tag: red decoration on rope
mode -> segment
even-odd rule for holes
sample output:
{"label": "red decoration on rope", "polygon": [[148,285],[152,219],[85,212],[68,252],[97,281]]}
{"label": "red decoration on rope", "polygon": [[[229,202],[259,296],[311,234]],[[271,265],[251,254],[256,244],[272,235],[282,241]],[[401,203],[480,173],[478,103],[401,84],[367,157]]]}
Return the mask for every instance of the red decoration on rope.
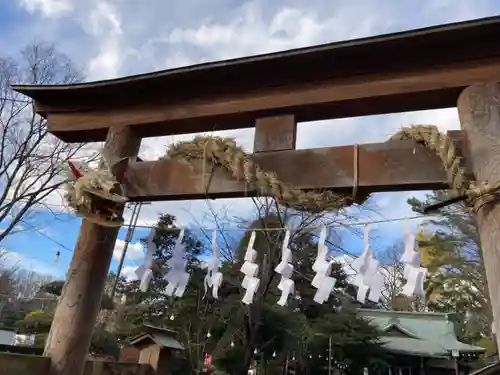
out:
{"label": "red decoration on rope", "polygon": [[77,179],[81,178],[82,176],[81,172],[80,172],[72,162],[68,160],[68,164],[72,172]]}

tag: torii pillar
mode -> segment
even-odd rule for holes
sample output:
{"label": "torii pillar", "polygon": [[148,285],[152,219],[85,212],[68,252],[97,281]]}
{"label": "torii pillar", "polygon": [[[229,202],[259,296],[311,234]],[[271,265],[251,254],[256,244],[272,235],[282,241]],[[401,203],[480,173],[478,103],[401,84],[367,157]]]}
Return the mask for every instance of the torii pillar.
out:
{"label": "torii pillar", "polygon": [[[51,357],[50,375],[82,375],[86,360],[97,315],[99,311],[105,282],[108,273],[119,228],[104,227],[83,219],[69,270],[46,343],[44,355]],[[108,131],[105,146],[111,153],[119,158],[138,156],[141,139],[136,136],[130,127],[111,127]]]}
{"label": "torii pillar", "polygon": [[[464,89],[458,99],[457,105],[462,129],[463,129],[469,152],[470,162],[477,182],[487,181],[491,186],[500,182],[500,85],[496,83],[474,85]],[[496,334],[497,348],[500,348],[500,202],[500,198],[496,198],[481,206],[475,214],[481,245],[487,280],[493,319],[492,329]]]}

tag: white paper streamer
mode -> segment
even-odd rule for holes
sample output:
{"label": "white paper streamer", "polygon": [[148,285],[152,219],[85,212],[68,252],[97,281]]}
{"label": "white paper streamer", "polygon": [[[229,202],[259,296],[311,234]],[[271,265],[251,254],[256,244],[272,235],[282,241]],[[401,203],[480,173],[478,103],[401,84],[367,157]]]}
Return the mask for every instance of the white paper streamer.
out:
{"label": "white paper streamer", "polygon": [[242,282],[242,286],[246,291],[241,301],[246,304],[252,304],[254,296],[259,286],[260,280],[257,276],[259,270],[259,266],[254,262],[257,258],[257,251],[253,248],[255,241],[256,236],[256,232],[252,231],[244,258],[244,263],[240,269],[240,271],[245,275]]}
{"label": "white paper streamer", "polygon": [[404,244],[405,242],[404,252],[399,260],[404,264],[404,276],[407,280],[402,290],[402,294],[410,297],[411,296],[424,295],[424,282],[428,273],[427,268],[420,266],[420,253],[418,250],[418,244],[415,235],[410,230],[409,223],[405,222],[405,236]]}
{"label": "white paper streamer", "polygon": [[285,306],[287,302],[289,295],[294,293],[294,281],[291,279],[293,274],[292,255],[291,251],[288,247],[289,242],[290,238],[290,231],[286,229],[284,240],[282,247],[282,255],[280,263],[275,267],[275,272],[281,275],[281,279],[278,285],[278,289],[282,292],[280,298],[277,302],[280,306]]}
{"label": "white paper streamer", "polygon": [[369,227],[365,225],[364,230],[364,246],[363,253],[351,263],[351,267],[359,274],[365,275],[368,266],[372,257],[372,251],[369,245]]}
{"label": "white paper streamer", "polygon": [[365,303],[367,296],[370,301],[378,302],[381,296],[384,285],[384,279],[382,275],[379,271],[379,262],[375,259],[373,257],[372,251],[369,245],[369,227],[365,225],[364,232],[364,249],[362,254],[350,264],[351,266],[357,273],[353,284],[358,287],[358,290],[356,299],[361,303]]}
{"label": "white paper streamer", "polygon": [[323,227],[320,233],[318,244],[318,251],[316,259],[312,267],[313,271],[316,273],[311,283],[311,285],[317,289],[314,297],[314,301],[321,304],[328,301],[330,295],[334,288],[336,283],[336,279],[330,276],[333,261],[327,261],[328,249],[324,243],[326,239],[327,231],[326,227]]}
{"label": "white paper streamer", "polygon": [[368,226],[365,226],[364,231],[364,247],[363,252],[361,255],[351,262],[351,267],[356,273],[353,284],[353,285],[358,287],[356,300],[361,303],[365,303],[367,295],[369,290],[369,286],[365,282],[365,277],[368,266],[372,257],[372,252],[369,246],[368,235]]}
{"label": "white paper streamer", "polygon": [[138,267],[134,271],[140,281],[140,285],[139,287],[142,292],[146,292],[148,288],[153,275],[151,270],[153,261],[153,256],[157,249],[155,244],[153,240],[154,240],[156,229],[152,228],[147,238],[147,249],[143,264]]}
{"label": "white paper streamer", "polygon": [[409,296],[420,296],[424,295],[424,282],[427,275],[427,268],[422,267],[418,267],[408,266],[408,271],[406,277],[407,281],[402,290],[402,294]]}
{"label": "white paper streamer", "polygon": [[181,229],[173,250],[172,257],[168,261],[169,270],[164,278],[168,283],[164,291],[167,296],[171,296],[182,297],[186,289],[190,275],[186,272],[187,260],[184,259],[185,251],[185,246],[182,242],[184,235],[184,230]]}
{"label": "white paper streamer", "polygon": [[367,294],[369,290],[369,288],[366,284],[365,286],[362,275],[356,275],[355,279],[353,284],[358,287],[357,294],[356,298],[358,302],[363,303],[365,303]]}
{"label": "white paper streamer", "polygon": [[401,257],[400,260],[402,263],[411,265],[418,266],[420,261],[419,253],[417,250],[417,243],[415,234],[410,232],[409,224],[405,222],[404,246],[404,252]]}
{"label": "white paper streamer", "polygon": [[382,295],[382,291],[384,288],[385,284],[385,280],[383,276],[379,271],[379,267],[377,267],[376,273],[372,275],[369,281],[369,288],[368,300],[369,300],[373,302],[379,302],[380,299]]}
{"label": "white paper streamer", "polygon": [[212,234],[212,256],[205,262],[204,262],[202,267],[207,269],[207,273],[204,280],[205,296],[209,288],[212,288],[212,294],[215,299],[218,299],[218,290],[222,283],[223,277],[223,273],[219,272],[220,262],[219,258],[220,252],[216,242],[216,238],[217,232],[214,230]]}

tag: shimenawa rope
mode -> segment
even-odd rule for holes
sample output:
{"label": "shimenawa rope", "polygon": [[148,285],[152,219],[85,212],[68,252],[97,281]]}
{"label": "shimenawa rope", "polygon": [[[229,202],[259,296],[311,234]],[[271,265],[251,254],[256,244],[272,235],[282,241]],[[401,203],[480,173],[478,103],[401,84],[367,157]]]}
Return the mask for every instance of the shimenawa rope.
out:
{"label": "shimenawa rope", "polygon": [[[270,171],[265,171],[251,159],[250,155],[237,145],[233,139],[218,137],[197,136],[191,141],[182,141],[171,146],[167,151],[166,158],[181,159],[189,163],[195,160],[200,160],[221,166],[237,180],[242,180],[251,187],[264,195],[269,194],[273,196],[281,203],[302,211],[317,212],[337,210],[355,203],[360,203],[366,200],[367,196],[356,198],[358,181],[358,148],[355,146],[355,171],[353,191],[353,197],[339,195],[329,190],[319,191],[306,191],[292,189],[279,181],[275,173]],[[402,129],[389,140],[412,140],[423,145],[429,149],[436,152],[442,162],[447,175],[450,186],[458,195],[467,195],[467,204],[476,210],[485,202],[484,198],[491,197],[500,189],[500,185],[490,186],[487,182],[473,183],[467,180],[461,159],[453,142],[446,134],[440,133],[437,127],[433,125],[413,125]]]}
{"label": "shimenawa rope", "polygon": [[[216,166],[220,166],[235,179],[242,182],[262,195],[272,195],[281,203],[298,210],[314,213],[337,210],[355,203],[363,203],[369,195],[359,196],[358,192],[359,154],[358,146],[354,146],[354,171],[352,196],[346,196],[335,193],[330,190],[307,190],[293,189],[280,181],[275,173],[271,171],[264,171],[233,139],[214,136],[197,136],[191,141],[184,141],[174,144],[168,149],[165,157],[180,160],[192,165],[193,161],[202,161],[203,166],[202,186],[208,192],[211,176],[207,185],[205,181],[206,164],[212,164],[212,174]],[[471,209],[478,210],[483,204],[496,197],[500,187],[499,183],[491,186],[486,182],[474,183],[466,179],[464,168],[461,163],[461,159],[453,142],[446,134],[440,133],[437,127],[432,125],[413,125],[402,129],[389,140],[412,140],[423,145],[437,154],[441,160],[451,188],[455,190],[458,195],[467,196],[466,202]],[[68,202],[72,203],[72,197],[68,197]],[[82,216],[87,216],[85,212],[81,212]],[[69,189],[70,196],[74,192]]]}
{"label": "shimenawa rope", "polygon": [[460,196],[467,196],[465,201],[471,211],[476,211],[486,203],[496,198],[500,189],[500,181],[494,185],[490,185],[487,181],[477,182],[468,180],[465,174],[465,169],[462,164],[462,159],[458,154],[456,147],[451,139],[445,133],[440,133],[437,127],[433,125],[416,125],[404,128],[389,139],[394,140],[413,140],[422,144],[429,149],[436,152],[442,162],[444,170],[447,174],[449,184],[451,189],[455,190],[456,194]]}

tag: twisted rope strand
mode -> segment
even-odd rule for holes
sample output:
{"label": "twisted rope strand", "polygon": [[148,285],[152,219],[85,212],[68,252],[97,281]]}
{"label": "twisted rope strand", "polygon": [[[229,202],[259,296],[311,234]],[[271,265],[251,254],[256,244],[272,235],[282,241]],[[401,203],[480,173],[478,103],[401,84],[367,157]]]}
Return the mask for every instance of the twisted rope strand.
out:
{"label": "twisted rope strand", "polygon": [[[316,190],[308,191],[290,188],[279,180],[275,172],[263,170],[258,164],[254,163],[249,155],[230,138],[203,136],[197,136],[191,141],[183,141],[172,145],[167,151],[166,158],[179,159],[189,163],[195,160],[202,160],[219,165],[238,181],[243,181],[262,195],[273,195],[280,203],[298,210],[314,213],[325,211],[334,211],[353,204],[365,201],[368,196],[362,197],[356,201],[351,197],[341,195],[329,190]],[[403,128],[391,137],[390,140],[412,140],[435,152],[442,162],[450,187],[455,190],[458,195],[467,195],[467,203],[477,209],[482,197],[491,196],[500,190],[500,184],[489,186],[487,182],[473,183],[466,178],[465,170],[462,164],[462,159],[458,154],[455,144],[446,134],[440,132],[435,125],[413,125]]]}
{"label": "twisted rope strand", "polygon": [[[198,136],[191,141],[183,141],[172,145],[167,151],[165,158],[175,159],[193,165],[193,161],[202,161],[204,174],[207,162],[213,166],[220,166],[237,181],[242,181],[261,195],[270,195],[275,197],[280,203],[297,210],[318,213],[325,211],[335,211],[353,204],[365,202],[367,195],[358,198],[341,195],[329,190],[307,190],[293,189],[281,182],[274,171],[265,171],[251,159],[250,155],[237,145],[234,139],[218,137]],[[440,159],[447,176],[450,187],[459,195],[467,197],[466,201],[470,209],[476,210],[491,199],[495,199],[500,188],[500,182],[492,186],[485,182],[472,182],[467,179],[461,158],[458,154],[455,144],[446,134],[440,133],[437,127],[433,125],[413,125],[402,129],[392,136],[389,140],[412,140],[435,152]],[[69,184],[67,192],[67,203],[76,210],[81,211],[82,207],[75,207],[75,188]],[[88,212],[78,212],[86,217],[93,216]],[[357,185],[353,190],[353,195],[357,189]]]}
{"label": "twisted rope strand", "polygon": [[462,164],[462,158],[459,156],[455,145],[448,135],[444,133],[440,133],[437,127],[433,125],[415,125],[401,129],[398,133],[391,137],[391,140],[401,140],[410,139],[422,144],[429,149],[436,152],[442,162],[451,189],[455,190],[457,195],[465,195],[467,204],[472,211],[477,211],[479,208],[490,200],[496,198],[500,189],[500,182],[492,186],[486,181],[482,182],[477,182],[468,180],[465,174],[465,169]]}
{"label": "twisted rope strand", "polygon": [[[188,162],[194,160],[203,160],[205,155],[213,163],[218,164],[222,167],[238,181],[243,181],[262,195],[271,194],[281,203],[301,211],[306,211],[314,213],[338,210],[355,202],[352,198],[343,196],[328,190],[320,191],[307,191],[290,188],[279,180],[274,172],[265,171],[257,164],[252,161],[249,155],[241,147],[237,146],[234,140],[229,138],[196,136],[192,141],[183,141],[173,145],[167,151],[167,158],[181,159]],[[203,149],[207,150],[204,155]]]}

